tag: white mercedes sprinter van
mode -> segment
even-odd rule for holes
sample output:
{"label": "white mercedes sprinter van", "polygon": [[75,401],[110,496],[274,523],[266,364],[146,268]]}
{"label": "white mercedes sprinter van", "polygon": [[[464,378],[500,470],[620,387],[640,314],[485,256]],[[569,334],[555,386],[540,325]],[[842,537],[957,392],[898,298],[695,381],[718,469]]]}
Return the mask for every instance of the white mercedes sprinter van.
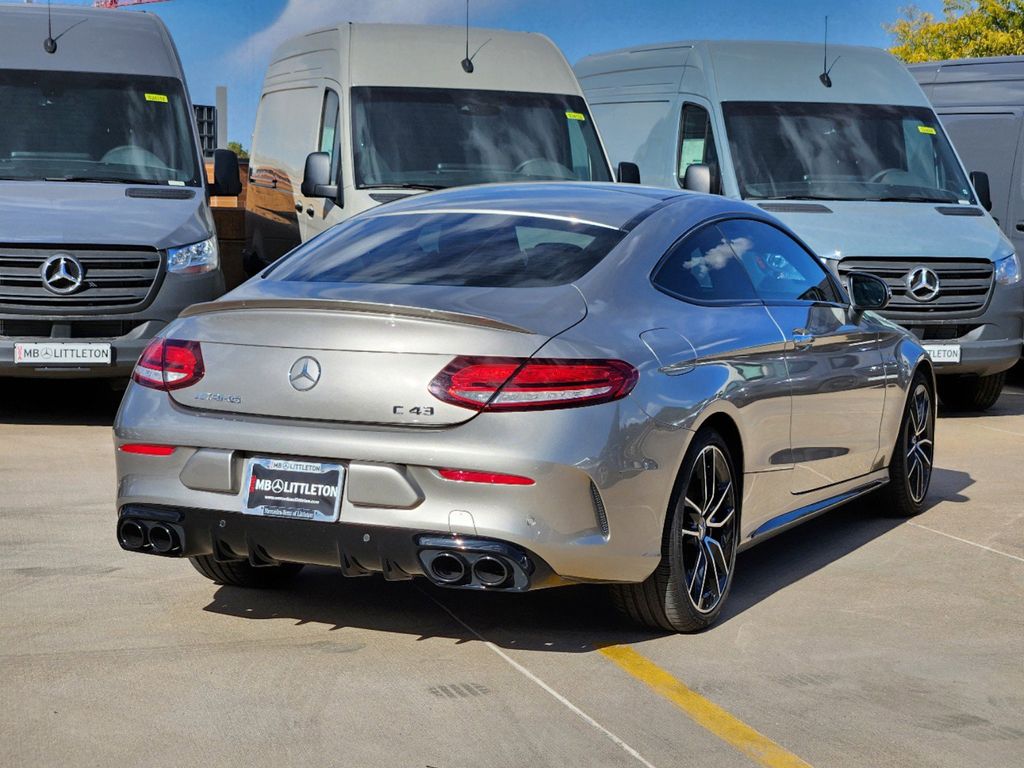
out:
{"label": "white mercedes sprinter van", "polygon": [[538,34],[471,28],[466,28],[367,24],[343,24],[293,38],[277,50],[265,76],[252,143],[246,211],[246,265],[252,274],[306,239],[365,209],[423,191],[486,182],[554,180],[612,181],[610,167],[576,78],[561,52],[548,38]]}
{"label": "white mercedes sprinter van", "polygon": [[214,299],[225,291],[209,194],[236,195],[241,191],[237,160],[231,152],[219,149],[215,157],[215,185],[206,184],[192,107],[177,50],[164,24],[153,14],[72,7],[38,5],[0,5],[0,377],[127,377],[148,341],[190,304]]}
{"label": "white mercedes sprinter van", "polygon": [[988,179],[983,173],[967,175],[923,92],[902,64],[883,50],[849,46],[830,46],[826,72],[821,45],[741,41],[702,41],[659,44],[589,56],[575,67],[613,161],[635,161],[643,183],[722,194],[750,201],[784,220],[842,276],[853,270],[869,271],[885,279],[894,294],[885,315],[920,336],[936,365],[940,397],[948,409],[988,409],[1000,395],[1006,371],[1020,358],[1024,295],[1019,258],[988,212]]}

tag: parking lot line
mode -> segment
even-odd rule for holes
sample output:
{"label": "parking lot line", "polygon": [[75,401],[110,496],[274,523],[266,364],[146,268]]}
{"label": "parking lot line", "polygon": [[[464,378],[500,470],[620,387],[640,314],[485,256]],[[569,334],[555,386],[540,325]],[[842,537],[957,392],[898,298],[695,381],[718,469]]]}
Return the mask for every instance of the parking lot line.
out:
{"label": "parking lot line", "polygon": [[969,545],[1009,558],[1022,562],[1024,562],[1024,557],[1022,557],[998,550],[979,543],[964,539],[948,533],[911,521],[908,525],[921,529],[932,532]]}
{"label": "parking lot line", "polygon": [[602,654],[628,673],[683,710],[693,721],[766,768],[811,768],[809,764],[709,700],[692,690],[668,672],[627,645],[615,645],[598,649]]}
{"label": "parking lot line", "polygon": [[436,604],[456,622],[478,639],[488,648],[525,677],[541,688],[585,722],[601,733],[646,768],[655,768],[655,766],[642,756],[638,751],[586,713],[561,694],[480,634],[476,630],[461,619],[445,605],[427,592],[419,590],[427,597]]}

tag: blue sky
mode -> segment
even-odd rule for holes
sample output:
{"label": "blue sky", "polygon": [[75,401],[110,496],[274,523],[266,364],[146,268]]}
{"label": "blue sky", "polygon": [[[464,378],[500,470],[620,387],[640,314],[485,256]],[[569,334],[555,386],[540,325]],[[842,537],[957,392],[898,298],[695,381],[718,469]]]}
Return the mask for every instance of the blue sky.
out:
{"label": "blue sky", "polygon": [[[689,38],[766,39],[820,41],[824,15],[829,14],[831,41],[886,47],[892,42],[881,24],[894,20],[908,0],[631,0],[471,0],[472,25],[545,33],[560,46],[571,64],[588,54],[631,45]],[[341,20],[449,24],[464,24],[465,0],[172,0],[142,7],[164,18],[181,53],[193,102],[214,104],[215,88],[219,83],[229,87],[229,138],[249,146],[263,72],[273,48],[283,40],[307,30]],[[939,13],[941,0],[917,0],[919,8]],[[90,0],[63,0],[68,4],[91,4]]]}

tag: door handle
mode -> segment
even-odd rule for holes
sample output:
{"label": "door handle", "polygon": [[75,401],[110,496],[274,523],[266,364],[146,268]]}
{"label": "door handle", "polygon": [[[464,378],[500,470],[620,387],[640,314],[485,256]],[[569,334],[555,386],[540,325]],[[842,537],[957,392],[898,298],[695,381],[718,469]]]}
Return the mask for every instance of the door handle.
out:
{"label": "door handle", "polygon": [[308,217],[313,217],[315,213],[314,208],[310,207],[306,209],[306,213]]}
{"label": "door handle", "polygon": [[1024,221],[1018,221],[1015,226],[1016,230],[1020,232],[1024,232]]}
{"label": "door handle", "polygon": [[812,346],[815,339],[814,335],[806,329],[801,328],[793,330],[793,341],[795,348],[799,350],[808,348]]}
{"label": "door handle", "polygon": [[294,207],[297,212],[302,212],[304,208],[304,203],[300,201],[296,202]]}

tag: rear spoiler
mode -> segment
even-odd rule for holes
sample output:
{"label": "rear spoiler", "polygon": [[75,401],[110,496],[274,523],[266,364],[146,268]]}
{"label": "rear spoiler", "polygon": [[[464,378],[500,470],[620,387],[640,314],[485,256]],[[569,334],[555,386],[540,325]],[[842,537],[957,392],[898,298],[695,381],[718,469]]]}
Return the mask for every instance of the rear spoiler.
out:
{"label": "rear spoiler", "polygon": [[529,334],[527,329],[482,316],[429,308],[370,302],[330,299],[307,299],[274,298],[270,299],[247,299],[207,302],[192,305],[181,312],[179,317],[183,318],[220,312],[247,310],[308,310],[330,312],[374,314],[419,319]]}

